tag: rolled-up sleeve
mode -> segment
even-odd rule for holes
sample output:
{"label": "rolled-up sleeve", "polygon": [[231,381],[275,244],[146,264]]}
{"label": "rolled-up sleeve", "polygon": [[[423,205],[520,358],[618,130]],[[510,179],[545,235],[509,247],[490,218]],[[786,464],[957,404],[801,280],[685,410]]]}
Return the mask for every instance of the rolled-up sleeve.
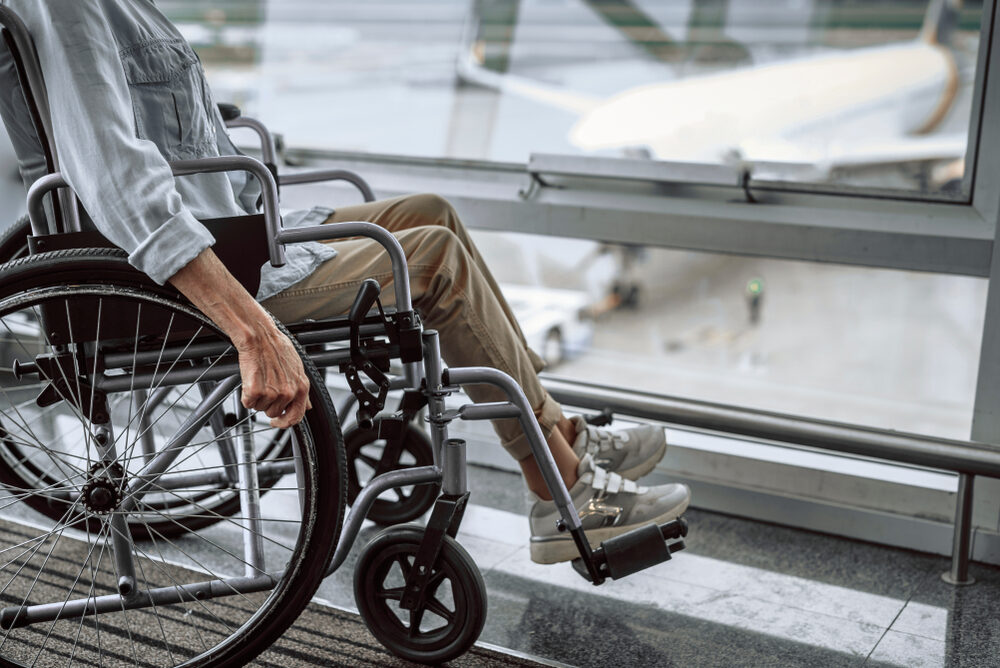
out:
{"label": "rolled-up sleeve", "polygon": [[161,284],[214,242],[214,238],[186,207],[176,189],[171,169],[153,142],[137,138],[131,95],[118,53],[117,42],[100,4],[76,0],[10,0],[9,4],[21,15],[34,38],[45,81],[53,118],[53,131],[61,170],[97,227],[108,239],[128,253],[131,264]]}
{"label": "rolled-up sleeve", "polygon": [[188,211],[182,211],[156,228],[130,252],[129,259],[131,264],[146,273],[157,282],[162,284],[187,264],[203,250],[214,243],[214,238]]}

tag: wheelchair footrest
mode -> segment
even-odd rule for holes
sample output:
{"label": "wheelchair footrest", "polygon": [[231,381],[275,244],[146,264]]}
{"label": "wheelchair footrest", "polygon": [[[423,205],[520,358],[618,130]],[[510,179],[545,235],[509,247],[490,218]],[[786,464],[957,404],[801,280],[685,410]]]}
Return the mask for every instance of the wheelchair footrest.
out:
{"label": "wheelchair footrest", "polygon": [[[660,525],[651,523],[602,542],[600,547],[593,551],[592,556],[600,576],[618,579],[671,559],[673,553],[683,549],[685,545],[681,539],[687,535],[688,527],[684,518],[679,518]],[[586,580],[592,580],[582,558],[573,560],[573,566]]]}

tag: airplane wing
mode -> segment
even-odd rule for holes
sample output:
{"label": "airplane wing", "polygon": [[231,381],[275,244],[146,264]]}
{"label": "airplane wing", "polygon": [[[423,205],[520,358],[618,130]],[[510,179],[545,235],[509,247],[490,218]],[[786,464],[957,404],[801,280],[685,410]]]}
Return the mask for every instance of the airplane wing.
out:
{"label": "airplane wing", "polygon": [[834,172],[841,170],[853,170],[868,167],[886,167],[927,163],[950,163],[964,159],[967,142],[966,134],[953,133],[927,136],[899,136],[854,143],[844,143],[828,147],[822,155],[811,154],[792,144],[775,141],[746,142],[740,146],[740,157],[751,166],[754,178],[765,180],[828,181]]}
{"label": "airplane wing", "polygon": [[863,145],[839,147],[828,156],[826,160],[833,168],[899,164],[900,163],[929,162],[957,159],[964,157],[968,136],[961,134],[940,136],[902,137],[872,142],[867,142]]}

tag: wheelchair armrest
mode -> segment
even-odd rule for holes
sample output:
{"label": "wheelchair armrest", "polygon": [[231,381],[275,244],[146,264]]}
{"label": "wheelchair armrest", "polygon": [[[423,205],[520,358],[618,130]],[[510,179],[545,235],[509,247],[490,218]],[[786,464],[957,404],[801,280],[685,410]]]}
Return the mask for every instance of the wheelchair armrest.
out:
{"label": "wheelchair armrest", "polygon": [[277,240],[281,243],[294,243],[308,241],[320,241],[333,239],[355,237],[367,237],[376,241],[385,248],[390,258],[392,268],[396,308],[400,312],[412,312],[412,304],[406,256],[400,243],[392,233],[376,224],[363,221],[350,221],[328,224],[282,229]]}
{"label": "wheelchair armrest", "polygon": [[283,186],[339,180],[347,181],[357,187],[366,202],[371,202],[375,200],[373,191],[368,183],[360,175],[347,170],[332,169],[328,170],[316,170],[286,174],[279,177],[279,184]]}
{"label": "wheelchair armrest", "polygon": [[[252,295],[256,295],[260,285],[260,269],[262,264],[268,261],[267,236],[262,214],[199,220],[216,240],[213,250],[221,262],[239,283]],[[32,254],[47,251],[76,248],[115,248],[114,244],[96,230],[77,231],[48,235],[32,235],[27,239]]]}
{"label": "wheelchair armrest", "polygon": [[[174,176],[204,173],[234,171],[246,171],[254,175],[261,183],[265,224],[268,238],[268,251],[272,265],[276,267],[285,265],[284,249],[278,238],[281,231],[281,223],[278,205],[277,182],[268,168],[258,160],[247,156],[222,156],[216,157],[174,161],[169,163]],[[33,235],[45,234],[47,230],[47,224],[42,204],[44,195],[59,188],[69,187],[62,173],[57,172],[38,179],[29,189],[27,201],[27,208]]]}

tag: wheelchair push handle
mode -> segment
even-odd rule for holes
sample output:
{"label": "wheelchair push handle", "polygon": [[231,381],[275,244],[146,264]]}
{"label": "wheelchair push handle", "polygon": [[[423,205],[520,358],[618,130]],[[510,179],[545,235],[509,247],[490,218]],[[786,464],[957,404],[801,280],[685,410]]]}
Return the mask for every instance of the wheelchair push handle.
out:
{"label": "wheelchair push handle", "polygon": [[233,121],[240,118],[242,114],[241,109],[236,105],[229,103],[218,103],[217,106],[224,122]]}

